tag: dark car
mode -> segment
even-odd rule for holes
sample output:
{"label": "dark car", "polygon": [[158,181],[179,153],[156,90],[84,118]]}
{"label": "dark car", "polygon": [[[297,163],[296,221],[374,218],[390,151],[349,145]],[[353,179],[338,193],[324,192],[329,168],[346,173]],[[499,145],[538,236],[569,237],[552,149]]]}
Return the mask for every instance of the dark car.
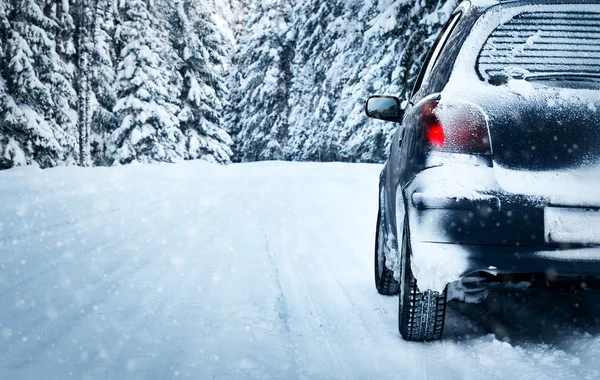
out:
{"label": "dark car", "polygon": [[378,292],[385,295],[399,294],[399,329],[404,339],[422,341],[439,339],[443,332],[447,300],[478,301],[494,286],[525,288],[539,281],[566,280],[581,288],[600,277],[600,4],[596,1],[474,1],[460,4],[441,31],[422,68],[407,106],[402,110],[400,101],[396,97],[376,96],[369,99],[366,108],[367,115],[373,118],[400,123],[392,138],[390,156],[381,174],[375,253],[375,282]]}

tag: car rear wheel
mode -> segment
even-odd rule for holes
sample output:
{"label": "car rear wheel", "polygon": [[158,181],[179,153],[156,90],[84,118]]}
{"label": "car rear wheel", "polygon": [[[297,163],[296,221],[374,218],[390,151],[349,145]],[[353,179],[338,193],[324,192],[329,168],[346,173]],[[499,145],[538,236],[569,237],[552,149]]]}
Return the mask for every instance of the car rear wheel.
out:
{"label": "car rear wheel", "polygon": [[374,263],[375,275],[375,283],[378,293],[384,295],[396,295],[399,291],[399,283],[394,278],[393,271],[387,268],[385,250],[386,249],[383,219],[380,206],[378,214],[376,232]]}
{"label": "car rear wheel", "polygon": [[405,340],[412,341],[428,341],[437,340],[441,338],[443,332],[446,306],[446,291],[441,293],[429,290],[421,292],[417,286],[417,282],[412,273],[410,263],[411,250],[409,240],[409,235],[408,222],[405,220],[401,249],[401,269],[398,324],[400,334]]}

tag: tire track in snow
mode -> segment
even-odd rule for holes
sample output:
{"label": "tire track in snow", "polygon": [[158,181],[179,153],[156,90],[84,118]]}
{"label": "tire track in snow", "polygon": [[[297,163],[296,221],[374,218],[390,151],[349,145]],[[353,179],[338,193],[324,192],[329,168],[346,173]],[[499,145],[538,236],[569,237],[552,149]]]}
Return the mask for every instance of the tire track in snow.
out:
{"label": "tire track in snow", "polygon": [[[309,282],[304,276],[304,271],[298,266],[298,270],[285,272],[285,276],[280,278],[285,280],[279,283],[283,300],[293,297],[298,309],[292,307],[294,318],[288,322],[290,334],[297,347],[298,354],[303,361],[308,360],[307,353],[303,351],[307,349],[301,337],[307,335],[307,328],[313,333],[318,333],[319,337],[318,342],[321,347],[326,347],[330,359],[329,363],[335,363],[333,368],[329,370],[328,378],[338,378],[351,379],[355,378],[354,374],[349,370],[350,364],[344,355],[342,350],[332,339],[333,331],[326,327],[330,324],[329,317],[322,311],[313,297],[312,293],[308,286]],[[274,187],[264,188],[260,192],[262,196],[260,203],[262,207],[271,210],[268,217],[262,217],[261,225],[266,236],[273,235],[273,237],[267,237],[270,243],[270,251],[274,250],[272,241],[276,235],[275,231],[289,230],[283,222],[271,216],[285,215],[290,211],[285,209],[287,202],[275,203],[272,200],[281,198],[281,194],[294,194],[291,188],[297,182],[293,179],[276,187],[276,192],[270,193]],[[291,250],[287,250],[285,256],[272,256],[274,269],[280,274],[280,268],[294,266],[289,262]],[[309,378],[315,376],[305,369],[302,377]],[[312,320],[313,329],[306,325],[307,320]],[[291,229],[297,229],[297,225],[291,222]],[[286,291],[290,296],[285,296]],[[301,303],[297,302],[301,298]]]}
{"label": "tire track in snow", "polygon": [[[289,317],[290,319],[290,312],[287,299],[282,286],[281,274],[276,262],[277,256],[272,247],[271,240],[265,224],[265,219],[261,214],[261,210],[255,206],[265,207],[265,192],[261,192],[261,197],[258,202],[255,198],[253,204],[250,203],[250,197],[246,195],[238,199],[241,203],[240,209],[245,210],[256,222],[263,245],[262,249],[266,255],[260,255],[266,257],[267,265],[271,272],[271,276],[277,294],[276,295],[275,305],[277,316],[285,333],[287,348],[293,363],[293,366],[288,371],[296,374],[296,378],[305,377],[305,372],[300,376],[302,370],[299,364],[299,354],[298,345],[291,331]],[[241,186],[244,188],[251,188],[257,185],[248,180]]]}
{"label": "tire track in snow", "polygon": [[264,220],[260,225],[262,232],[264,243],[264,247],[265,251],[268,255],[269,267],[270,265],[273,275],[273,279],[278,293],[277,295],[276,306],[278,310],[278,316],[285,330],[288,342],[293,354],[293,359],[294,367],[290,369],[296,374],[300,371],[298,367],[298,357],[299,355],[296,343],[291,332],[289,321],[290,312],[288,306],[281,282],[280,272],[276,264],[276,259],[275,254],[272,249],[269,236],[264,226]]}
{"label": "tire track in snow", "polygon": [[[356,284],[355,274],[349,269],[355,266],[360,267],[365,261],[362,257],[368,257],[369,270],[372,265],[372,250],[357,250],[355,237],[363,234],[353,234],[345,228],[337,228],[333,229],[327,226],[344,226],[339,219],[344,219],[348,213],[348,205],[353,204],[354,200],[348,189],[354,189],[356,184],[347,186],[334,183],[329,190],[338,195],[334,204],[321,204],[316,197],[315,202],[311,202],[305,217],[327,207],[328,214],[322,215],[312,227],[315,231],[328,230],[328,238],[320,242],[323,255],[315,254],[314,259],[320,269],[322,276],[331,278],[330,285],[327,286],[342,311],[338,317],[342,319],[336,323],[330,323],[330,339],[338,341],[338,347],[344,347],[345,356],[352,355],[352,359],[346,359],[350,364],[358,378],[386,376],[386,374],[378,374],[377,364],[367,373],[361,372],[359,363],[363,362],[365,357],[361,354],[370,351],[385,353],[386,359],[380,358],[380,360],[398,360],[391,351],[398,343],[395,324],[395,315],[397,311],[397,297],[380,297],[374,290],[371,282],[368,282],[368,289],[366,293],[359,291],[364,289]],[[337,330],[339,324],[352,326],[355,331],[354,336],[357,342],[360,341],[360,348],[356,347],[354,351],[347,350],[352,346],[352,342],[344,342],[346,334]],[[390,310],[390,300],[392,304],[391,313],[386,313],[385,317],[373,309],[374,302],[386,310]],[[405,359],[409,356],[412,363],[418,359],[412,352],[406,352],[400,355]],[[343,252],[343,264],[339,260],[340,255],[331,255],[326,252]],[[399,366],[395,372],[402,373],[402,364],[398,362]],[[366,277],[371,274],[372,270],[360,273]],[[390,315],[394,321],[389,329],[381,327],[390,326]],[[321,313],[332,313],[322,308]],[[369,304],[369,308],[361,307]],[[348,289],[351,284],[353,291]],[[370,248],[375,244],[368,244]]]}

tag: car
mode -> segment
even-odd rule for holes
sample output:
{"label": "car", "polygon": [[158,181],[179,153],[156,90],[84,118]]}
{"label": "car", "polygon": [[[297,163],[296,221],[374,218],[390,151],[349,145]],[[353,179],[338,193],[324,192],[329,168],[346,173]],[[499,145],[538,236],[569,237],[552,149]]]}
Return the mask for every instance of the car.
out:
{"label": "car", "polygon": [[568,0],[537,0],[515,1],[471,0],[460,4],[443,27],[426,58],[407,104],[392,96],[373,96],[366,101],[366,115],[372,118],[399,123],[391,139],[390,153],[379,178],[379,202],[375,242],[375,286],[381,295],[399,295],[398,327],[403,338],[412,341],[430,341],[442,338],[447,302],[452,299],[476,303],[484,298],[490,288],[524,288],[552,280],[568,281],[581,290],[600,277],[600,4],[596,1]]}

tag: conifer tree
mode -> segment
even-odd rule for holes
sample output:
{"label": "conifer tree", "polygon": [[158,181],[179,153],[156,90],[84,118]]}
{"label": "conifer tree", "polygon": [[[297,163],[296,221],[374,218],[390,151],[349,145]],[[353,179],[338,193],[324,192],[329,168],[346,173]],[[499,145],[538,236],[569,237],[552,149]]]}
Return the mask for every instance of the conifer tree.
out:
{"label": "conifer tree", "polygon": [[236,78],[237,82],[233,90],[231,108],[237,115],[232,129],[236,139],[236,148],[240,153],[239,158],[244,161],[284,159],[284,148],[288,135],[288,118],[290,109],[288,103],[292,77],[293,50],[295,36],[291,21],[292,9],[289,1],[279,0],[267,0],[253,4],[246,28],[247,34],[243,35],[238,42],[239,51],[235,62],[238,66]]}
{"label": "conifer tree", "polygon": [[77,26],[78,73],[77,77],[78,91],[78,134],[79,164],[82,166],[89,166],[92,162],[90,139],[93,110],[92,106],[91,67],[91,55],[94,44],[94,33],[93,28],[95,8],[91,0],[79,0],[77,10]]}
{"label": "conifer tree", "polygon": [[341,53],[337,48],[340,38],[348,38],[348,32],[344,27],[344,3],[337,0],[328,1],[316,0],[311,0],[301,4],[295,13],[299,15],[300,28],[296,48],[294,66],[294,76],[290,103],[294,105],[290,117],[290,138],[287,149],[289,157],[302,160],[329,161],[336,159],[339,148],[335,141],[327,137],[327,130],[332,119],[335,105],[340,94],[336,94],[331,87],[328,74],[335,58]]}
{"label": "conifer tree", "polygon": [[116,81],[116,59],[114,35],[116,27],[115,22],[115,10],[113,6],[114,0],[95,0],[95,8],[92,19],[93,43],[90,53],[90,84],[92,91],[92,101],[93,112],[90,133],[90,140],[91,154],[93,161],[96,165],[105,165],[108,159],[106,148],[107,141],[110,135],[117,127],[117,120],[113,110],[116,103],[115,85]]}
{"label": "conifer tree", "polygon": [[44,12],[53,7],[43,9],[33,0],[14,0],[9,7],[3,8],[10,25],[3,27],[6,37],[3,49],[3,58],[4,96],[2,116],[0,123],[4,145],[2,159],[2,166],[26,164],[35,164],[45,167],[53,166],[63,163],[74,163],[75,157],[75,133],[76,113],[74,108],[76,103],[76,95],[72,85],[73,69],[57,54],[57,46],[53,39],[62,29],[51,11],[47,16]]}
{"label": "conifer tree", "polygon": [[178,115],[180,111],[178,100],[180,95],[178,87],[172,76],[177,74],[171,60],[173,53],[169,39],[158,25],[157,21],[144,0],[127,0],[120,3],[119,13],[121,19],[116,31],[116,38],[121,46],[117,72],[116,85],[117,100],[114,109],[119,125],[112,133],[109,142],[108,153],[115,162],[128,163],[133,161],[146,162],[160,161],[165,162],[174,162],[184,158],[185,150],[185,139],[179,128]]}
{"label": "conifer tree", "polygon": [[214,20],[216,9],[209,7],[205,1],[193,0],[176,0],[176,4],[181,36],[179,44],[180,56],[184,60],[180,71],[183,78],[182,109],[179,118],[181,122],[181,128],[186,138],[186,159],[201,159],[213,162],[229,163],[232,153],[230,147],[232,143],[230,136],[222,127],[223,109],[229,95],[223,75],[227,64],[227,57],[229,53],[229,43],[223,33],[217,26]]}
{"label": "conifer tree", "polygon": [[11,27],[9,22],[10,4],[4,2],[0,2],[0,169],[6,169],[16,165],[23,165],[31,163],[31,158],[26,157],[25,153],[16,139],[18,129],[26,124],[26,120],[15,103],[13,98],[8,92],[7,85],[4,76],[6,71],[2,69],[7,67],[8,63],[5,56],[5,52],[6,42],[11,34]]}

